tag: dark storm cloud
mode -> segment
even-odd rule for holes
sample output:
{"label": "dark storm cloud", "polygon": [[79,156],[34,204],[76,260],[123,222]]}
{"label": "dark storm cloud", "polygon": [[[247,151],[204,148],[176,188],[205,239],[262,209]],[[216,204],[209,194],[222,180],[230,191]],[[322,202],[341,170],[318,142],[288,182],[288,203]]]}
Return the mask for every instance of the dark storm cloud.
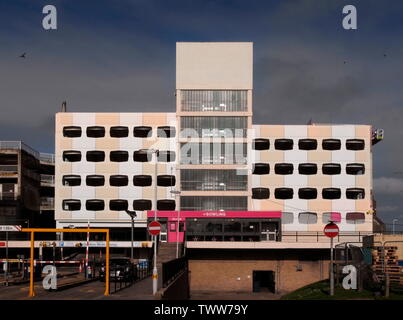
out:
{"label": "dark storm cloud", "polygon": [[[374,187],[381,216],[388,221],[399,214],[401,195],[395,189],[403,183],[403,176],[393,172],[403,171],[403,153],[400,147],[403,135],[402,116],[403,90],[401,90],[403,69],[403,45],[400,39],[403,32],[403,4],[399,1],[354,0],[358,10],[358,31],[346,31],[341,28],[342,7],[352,1],[337,0],[243,1],[181,1],[131,0],[113,1],[51,1],[58,9],[59,29],[54,32],[41,29],[42,8],[48,1],[9,0],[0,2],[0,139],[7,140],[21,139],[41,151],[52,151],[54,140],[54,113],[60,110],[61,102],[67,100],[69,111],[154,111],[173,112],[175,108],[175,41],[254,41],[254,123],[283,124],[305,124],[310,118],[319,123],[351,123],[368,124],[385,129],[386,139],[374,147]],[[27,52],[27,59],[17,58],[22,52]]]}

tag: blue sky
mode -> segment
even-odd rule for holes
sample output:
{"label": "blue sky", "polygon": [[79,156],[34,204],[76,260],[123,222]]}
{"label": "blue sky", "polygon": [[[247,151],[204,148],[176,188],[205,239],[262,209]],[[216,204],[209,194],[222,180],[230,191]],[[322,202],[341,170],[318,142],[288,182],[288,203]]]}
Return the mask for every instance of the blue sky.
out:
{"label": "blue sky", "polygon": [[[368,0],[352,1],[334,0],[231,1],[187,0],[156,1],[152,0],[81,1],[73,0],[1,0],[0,5],[0,140],[22,140],[41,151],[54,152],[54,113],[60,110],[61,101],[67,100],[69,111],[175,111],[175,41],[254,41],[254,122],[273,124],[305,124],[310,118],[319,123],[351,123],[368,124],[385,129],[386,139],[374,147],[374,192],[377,200],[379,215],[389,223],[397,217],[403,226],[403,213],[400,208],[403,185],[402,118],[403,30],[403,2],[393,0],[382,1]],[[45,31],[42,27],[42,7],[47,4],[56,5],[58,12],[58,31]],[[345,31],[342,27],[342,7],[347,4],[356,5],[358,13],[358,30]],[[27,52],[27,59],[17,58],[22,52]]]}

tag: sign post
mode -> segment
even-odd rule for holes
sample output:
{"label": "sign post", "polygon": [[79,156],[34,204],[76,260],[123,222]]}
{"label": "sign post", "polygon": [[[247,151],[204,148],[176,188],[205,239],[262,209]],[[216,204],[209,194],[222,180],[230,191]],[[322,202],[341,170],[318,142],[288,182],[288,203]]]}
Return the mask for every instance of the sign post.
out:
{"label": "sign post", "polygon": [[2,232],[6,232],[6,261],[4,264],[4,274],[6,286],[8,286],[8,272],[9,268],[8,253],[8,232],[11,231],[21,231],[21,225],[0,225],[0,231]]}
{"label": "sign post", "polygon": [[330,295],[334,297],[334,269],[333,271],[334,265],[334,251],[333,238],[337,236],[339,233],[339,229],[338,227],[335,223],[331,222],[325,226],[324,231],[325,235],[330,238],[331,259],[330,264]]}

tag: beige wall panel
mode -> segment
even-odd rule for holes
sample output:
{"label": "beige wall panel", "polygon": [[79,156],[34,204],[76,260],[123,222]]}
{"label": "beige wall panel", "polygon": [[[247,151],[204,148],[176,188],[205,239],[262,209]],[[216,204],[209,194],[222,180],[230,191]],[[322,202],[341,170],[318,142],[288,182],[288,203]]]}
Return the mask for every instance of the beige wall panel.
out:
{"label": "beige wall panel", "polygon": [[[322,223],[321,222],[322,216],[320,215],[324,212],[331,212],[332,210],[332,200],[311,200],[309,201],[308,202],[308,211],[318,213],[318,222]],[[320,194],[318,191],[318,195],[320,198]]]}
{"label": "beige wall panel", "polygon": [[95,213],[96,220],[118,220],[119,218],[119,212],[117,211],[112,211],[106,210],[104,211],[99,211]]}
{"label": "beige wall panel", "polygon": [[274,165],[275,163],[280,162],[284,162],[284,151],[274,150],[268,150],[270,151],[266,151],[261,154],[261,162],[267,162],[271,162],[271,167],[273,167],[269,169],[274,170]]}
{"label": "beige wall panel", "polygon": [[[264,187],[283,187],[284,185],[284,177],[281,175],[269,174],[271,175],[261,175],[261,186]],[[274,190],[275,189],[271,190],[271,191],[274,196]]]}
{"label": "beige wall panel", "polygon": [[[95,190],[95,194],[97,199],[104,199],[105,201],[105,208],[109,208],[109,199],[119,199],[119,192],[118,188],[108,187],[96,187]],[[110,179],[104,179],[106,180],[105,182],[106,186],[109,182],[107,181]]]}
{"label": "beige wall panel", "polygon": [[[119,125],[120,121],[120,118],[119,113],[97,113],[95,114],[96,118],[96,125],[101,126],[105,126],[106,128],[107,129],[111,126]],[[108,131],[110,130],[105,130],[107,131],[105,136],[110,136]]]}
{"label": "beige wall panel", "polygon": [[[285,131],[284,126],[280,125],[261,125],[260,128],[260,137],[263,138],[282,138],[284,137]],[[270,150],[274,150],[274,141],[271,141],[271,143]]]}
{"label": "beige wall panel", "polygon": [[[71,198],[72,192],[72,187],[64,187],[62,186],[58,188],[58,190],[57,197],[62,200]],[[73,187],[75,188],[79,187],[78,185],[77,187]]]}
{"label": "beige wall panel", "polygon": [[274,196],[271,196],[271,198],[267,200],[264,200],[260,201],[260,206],[261,210],[272,211],[284,211],[284,202],[283,200],[275,199]]}
{"label": "beige wall panel", "polygon": [[176,89],[253,89],[253,42],[176,42]]}
{"label": "beige wall panel", "polygon": [[[311,138],[315,138],[319,139],[324,138],[328,138],[332,137],[332,127],[330,126],[324,126],[310,125],[307,127],[308,137]],[[318,148],[321,144],[321,141],[318,141]]]}
{"label": "beige wall panel", "polygon": [[371,158],[371,156],[369,152],[365,150],[361,150],[363,151],[356,151],[355,154],[355,158],[357,163],[362,163],[369,162]]}
{"label": "beige wall panel", "polygon": [[355,128],[356,138],[367,139],[369,140],[371,137],[371,131],[372,127],[370,126],[356,125]]}
{"label": "beige wall panel", "polygon": [[[95,168],[96,166],[96,174],[108,174],[113,173],[118,174],[119,170],[119,163],[117,162],[111,162],[107,161],[107,162],[96,163]],[[106,154],[105,158],[109,157],[109,154]]]}
{"label": "beige wall panel", "polygon": [[58,174],[62,175],[63,174],[70,174],[72,170],[72,163],[70,162],[64,162],[61,160],[58,164],[57,168],[58,172]]}
{"label": "beige wall panel", "polygon": [[[73,149],[72,144],[72,139],[70,138],[65,138],[61,137],[57,139],[58,143],[58,147],[57,149],[61,151],[64,150],[69,150]],[[59,155],[62,156],[62,154]]]}
{"label": "beige wall panel", "polygon": [[371,185],[370,184],[371,180],[369,175],[367,174],[364,175],[356,176],[356,187],[367,188]]}
{"label": "beige wall panel", "polygon": [[[167,123],[167,114],[165,113],[143,113],[143,125],[150,126],[159,126],[166,125]],[[155,136],[154,133],[153,131],[153,136]]]}
{"label": "beige wall panel", "polygon": [[[308,153],[308,161],[311,162],[332,162],[332,155],[331,151],[311,151],[309,152]],[[319,173],[321,169],[321,165],[318,164],[318,171]]]}
{"label": "beige wall panel", "polygon": [[[321,188],[326,187],[331,187],[332,185],[332,176],[330,175],[323,175],[319,173],[320,174],[314,175],[308,175],[308,185],[314,187],[318,187],[318,196],[320,196],[322,191]],[[321,166],[318,166],[318,172],[320,172],[321,168]]]}
{"label": "beige wall panel", "polygon": [[[95,145],[97,150],[101,150],[105,151],[105,158],[106,160],[109,159],[109,151],[112,150],[120,150],[120,144],[119,139],[113,138],[97,138],[95,141]],[[109,134],[109,132],[107,132],[106,135],[107,137]],[[130,154],[129,156],[129,161],[130,159]]]}

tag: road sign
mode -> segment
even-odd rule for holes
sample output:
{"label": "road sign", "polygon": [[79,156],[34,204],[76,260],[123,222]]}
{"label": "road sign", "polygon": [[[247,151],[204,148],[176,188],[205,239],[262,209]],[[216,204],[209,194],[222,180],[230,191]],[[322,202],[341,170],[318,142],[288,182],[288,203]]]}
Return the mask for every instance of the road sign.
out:
{"label": "road sign", "polygon": [[330,238],[334,238],[334,237],[338,236],[339,232],[339,229],[337,225],[332,222],[325,226],[324,231],[325,235]]}
{"label": "road sign", "polygon": [[161,231],[161,225],[160,223],[156,221],[152,221],[148,226],[148,231],[150,235],[155,236],[159,235]]}
{"label": "road sign", "polygon": [[5,231],[3,232],[10,231],[21,231],[21,225],[0,225],[0,231]]}

